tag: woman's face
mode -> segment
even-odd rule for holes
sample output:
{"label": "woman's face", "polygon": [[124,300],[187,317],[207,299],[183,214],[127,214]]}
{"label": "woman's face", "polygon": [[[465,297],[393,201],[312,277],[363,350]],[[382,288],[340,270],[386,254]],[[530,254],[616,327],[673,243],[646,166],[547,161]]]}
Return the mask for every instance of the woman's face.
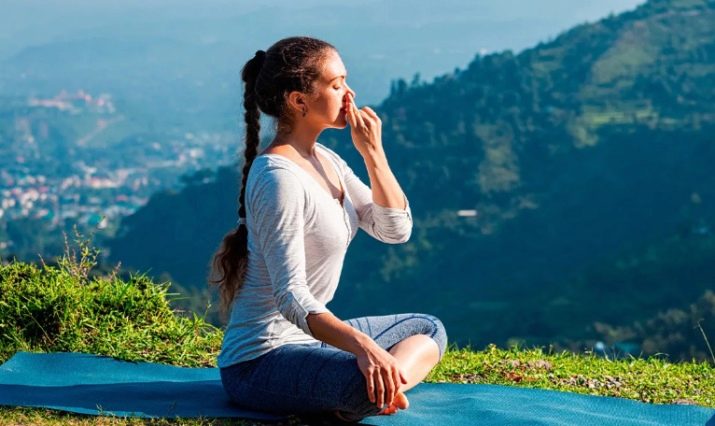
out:
{"label": "woman's face", "polygon": [[347,71],[338,53],[330,48],[325,58],[321,75],[314,83],[314,93],[306,100],[308,113],[302,118],[309,121],[316,126],[332,128],[343,128],[348,124],[343,106],[344,101],[349,92],[354,97],[355,93],[348,85],[346,81]]}

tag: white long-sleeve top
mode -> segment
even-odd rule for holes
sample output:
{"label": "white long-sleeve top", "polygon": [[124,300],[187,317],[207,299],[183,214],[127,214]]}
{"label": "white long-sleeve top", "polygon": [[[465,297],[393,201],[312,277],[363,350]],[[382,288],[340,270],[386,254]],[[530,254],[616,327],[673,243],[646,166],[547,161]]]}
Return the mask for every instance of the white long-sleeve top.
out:
{"label": "white long-sleeve top", "polygon": [[343,206],[307,172],[291,160],[278,154],[264,153],[255,158],[248,175],[245,195],[249,253],[245,281],[234,299],[230,317],[217,361],[218,367],[226,367],[236,363],[253,359],[283,344],[317,342],[307,324],[307,314],[329,312],[326,304],[332,300],[338,284],[346,251],[359,227],[380,241],[393,244],[406,242],[411,234],[413,221],[409,203],[405,197],[406,208],[387,208],[372,202],[372,190],[359,179],[348,165],[337,153],[317,142],[317,148],[335,168],[345,192]]}

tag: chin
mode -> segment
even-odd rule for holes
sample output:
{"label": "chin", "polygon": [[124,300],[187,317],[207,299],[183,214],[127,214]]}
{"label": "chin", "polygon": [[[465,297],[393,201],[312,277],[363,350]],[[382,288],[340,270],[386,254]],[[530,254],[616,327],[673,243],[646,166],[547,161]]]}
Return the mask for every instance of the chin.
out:
{"label": "chin", "polygon": [[347,126],[348,126],[347,118],[339,116],[338,117],[332,124],[332,126],[339,129],[343,129]]}

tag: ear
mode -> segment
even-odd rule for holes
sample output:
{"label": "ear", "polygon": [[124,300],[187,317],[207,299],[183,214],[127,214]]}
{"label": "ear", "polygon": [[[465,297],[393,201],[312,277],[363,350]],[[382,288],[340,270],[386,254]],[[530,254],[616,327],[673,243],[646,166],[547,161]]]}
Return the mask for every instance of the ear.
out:
{"label": "ear", "polygon": [[292,91],[286,95],[287,100],[287,105],[291,111],[297,114],[301,114],[304,109],[307,109],[307,105],[306,101],[307,101],[306,95],[301,92],[297,91]]}

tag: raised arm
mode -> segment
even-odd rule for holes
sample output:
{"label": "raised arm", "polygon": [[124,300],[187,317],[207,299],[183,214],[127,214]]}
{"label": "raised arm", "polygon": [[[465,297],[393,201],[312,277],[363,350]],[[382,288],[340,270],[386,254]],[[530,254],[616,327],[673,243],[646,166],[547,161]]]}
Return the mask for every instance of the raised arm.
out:
{"label": "raised arm", "polygon": [[[400,188],[386,161],[365,161],[371,180],[372,189],[365,184],[344,161],[338,157],[340,162],[347,189],[358,214],[360,228],[376,239],[385,243],[396,244],[408,241],[412,231],[413,224],[412,215],[408,200]],[[387,201],[386,193],[390,194],[391,201]]]}
{"label": "raised arm", "polygon": [[340,159],[348,189],[360,219],[360,227],[376,239],[388,243],[403,243],[409,239],[413,224],[411,211],[406,197],[389,167],[385,153],[382,146],[381,133],[382,122],[378,115],[369,107],[357,108],[352,93],[347,93],[344,99],[347,120],[350,125],[353,143],[365,162],[370,180],[371,189],[361,182],[346,163]]}
{"label": "raised arm", "polygon": [[252,218],[258,245],[265,258],[273,289],[273,294],[279,311],[288,320],[300,328],[307,334],[314,337],[307,321],[308,314],[330,312],[325,306],[312,295],[308,286],[305,267],[304,228],[305,193],[298,177],[291,170],[276,168],[265,172],[251,194]]}

